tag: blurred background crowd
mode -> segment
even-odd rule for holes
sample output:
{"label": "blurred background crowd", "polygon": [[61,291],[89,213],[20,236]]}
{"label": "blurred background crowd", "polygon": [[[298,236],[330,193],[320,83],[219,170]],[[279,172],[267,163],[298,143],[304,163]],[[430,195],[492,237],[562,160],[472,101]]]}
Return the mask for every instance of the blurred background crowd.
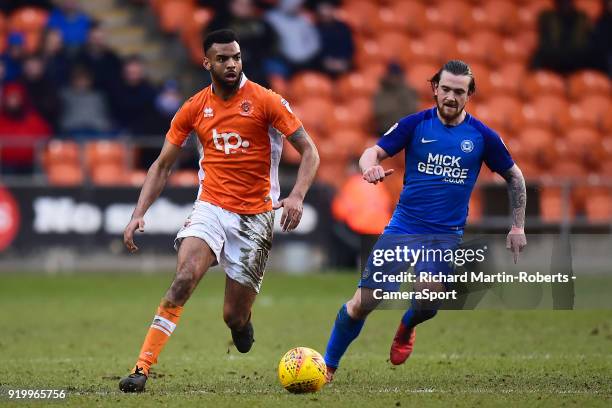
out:
{"label": "blurred background crowd", "polygon": [[[221,28],[235,29],[241,39],[245,75],[285,96],[319,146],[322,162],[317,181],[333,192],[332,212],[337,221],[356,233],[377,233],[385,225],[401,189],[401,176],[394,176],[375,189],[361,182],[355,162],[362,151],[401,117],[433,105],[428,80],[448,58],[461,58],[470,64],[476,76],[477,91],[467,110],[500,133],[531,184],[537,186],[537,218],[545,223],[580,219],[592,225],[612,222],[612,49],[612,0],[196,0],[21,0],[0,2],[0,175],[4,184],[28,182],[61,186],[102,185],[141,185],[146,170],[158,152],[170,120],[185,98],[211,83],[202,66],[202,37],[209,31]],[[187,149],[170,181],[172,185],[197,186],[196,149]],[[281,177],[292,178],[300,156],[289,144],[284,148]],[[470,222],[481,222],[489,204],[478,188],[470,205]],[[483,168],[481,185],[499,183],[499,179]],[[404,157],[395,157],[389,166],[401,171]]]}

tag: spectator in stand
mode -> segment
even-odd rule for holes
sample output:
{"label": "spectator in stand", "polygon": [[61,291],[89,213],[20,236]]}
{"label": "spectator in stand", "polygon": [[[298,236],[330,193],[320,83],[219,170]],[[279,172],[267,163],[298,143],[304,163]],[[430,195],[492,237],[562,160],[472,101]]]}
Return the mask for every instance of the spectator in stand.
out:
{"label": "spectator in stand", "polygon": [[285,76],[289,76],[296,72],[306,69],[312,69],[316,67],[316,62],[321,46],[319,35],[315,26],[304,13],[302,9],[303,0],[280,0],[278,6],[266,13],[265,18],[271,25],[276,32],[280,42],[280,52]]}
{"label": "spectator in stand", "polygon": [[58,120],[61,104],[59,98],[58,90],[54,83],[46,76],[44,60],[40,55],[33,55],[28,57],[24,60],[23,67],[22,82],[27,91],[30,101],[34,107],[48,123],[52,126],[54,130],[58,131]]}
{"label": "spectator in stand", "polygon": [[47,26],[50,29],[54,29],[59,30],[62,34],[64,44],[71,50],[75,50],[86,42],[87,38],[87,34],[92,24],[92,20],[88,15],[81,11],[78,0],[58,0],[58,7],[54,8],[50,14]]}
{"label": "spectator in stand", "polygon": [[42,55],[44,59],[48,76],[55,86],[59,88],[64,86],[68,83],[70,74],[70,61],[64,48],[62,34],[57,30],[48,30],[45,36],[42,51]]}
{"label": "spectator in stand", "polygon": [[348,72],[352,67],[352,63],[354,51],[354,46],[351,29],[347,25],[336,18],[336,6],[332,0],[319,2],[316,6],[317,16],[317,28],[322,45],[320,53],[320,62],[322,71],[327,73],[334,77]]}
{"label": "spectator in stand", "polygon": [[91,74],[84,67],[76,66],[72,71],[70,86],[61,90],[61,98],[63,106],[63,111],[60,121],[60,129],[64,137],[79,139],[89,139],[101,136],[109,136],[111,129],[111,122],[104,97],[101,93],[93,88],[93,80]]}
{"label": "spectator in stand", "polygon": [[51,129],[47,122],[42,118],[29,103],[25,88],[20,83],[9,83],[4,86],[0,103],[0,169],[3,174],[21,175],[32,174],[34,167],[34,155],[36,144],[49,138],[51,134]]}
{"label": "spectator in stand", "polygon": [[84,66],[92,73],[94,80],[94,87],[100,91],[108,93],[110,89],[116,86],[117,80],[121,75],[121,60],[114,51],[107,46],[105,32],[99,23],[94,23],[89,31],[85,45],[78,51],[75,60],[76,64]]}
{"label": "spectator in stand", "polygon": [[182,104],[184,99],[178,88],[178,84],[176,80],[167,80],[158,95],[156,96],[155,103],[157,110],[168,126],[171,120]]}
{"label": "spectator in stand", "polygon": [[379,88],[373,98],[373,113],[376,130],[379,135],[383,134],[401,118],[417,111],[419,106],[419,100],[418,93],[412,88],[406,84],[403,69],[398,63],[390,63],[387,69],[385,76],[381,79]]}
{"label": "spectator in stand", "polygon": [[129,133],[134,136],[149,136],[158,135],[163,133],[168,124],[163,122],[162,118],[155,106],[156,97],[158,92],[156,88],[151,84],[146,75],[144,63],[142,59],[138,56],[129,56],[125,61],[122,70],[122,80],[112,99],[115,115],[119,122],[121,130]]}
{"label": "spectator in stand", "polygon": [[598,19],[593,30],[591,41],[591,54],[593,58],[592,66],[596,69],[603,71],[612,78],[612,0],[602,0],[603,5],[602,9],[603,13]]}
{"label": "spectator in stand", "polygon": [[265,87],[269,86],[267,68],[277,48],[277,37],[271,26],[265,21],[259,17],[260,13],[253,0],[230,0],[227,11],[218,13],[208,26],[207,31],[209,32],[224,28],[230,29],[237,33],[241,43],[241,54],[245,69],[245,76]]}
{"label": "spectator in stand", "polygon": [[539,44],[532,61],[532,67],[536,69],[547,69],[566,74],[588,66],[589,60],[589,41],[591,33],[591,27],[588,16],[583,12],[575,8],[572,0],[555,0],[555,9],[543,11],[538,18]]}
{"label": "spectator in stand", "polygon": [[21,76],[22,62],[25,55],[24,42],[24,36],[20,33],[12,33],[8,35],[7,44],[7,50],[0,57],[3,63],[5,71],[5,81],[15,81]]}

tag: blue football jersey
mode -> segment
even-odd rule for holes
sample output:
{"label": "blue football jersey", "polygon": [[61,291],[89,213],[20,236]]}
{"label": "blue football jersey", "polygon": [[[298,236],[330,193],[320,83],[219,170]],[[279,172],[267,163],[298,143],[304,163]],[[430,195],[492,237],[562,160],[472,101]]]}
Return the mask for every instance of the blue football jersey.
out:
{"label": "blue football jersey", "polygon": [[466,222],[469,200],[483,161],[494,172],[503,173],[514,165],[511,156],[499,135],[468,113],[461,124],[454,126],[444,125],[437,116],[436,107],[403,118],[381,137],[377,144],[390,156],[405,150],[405,164],[404,185],[399,202],[385,233],[443,233],[450,232],[461,233]]}

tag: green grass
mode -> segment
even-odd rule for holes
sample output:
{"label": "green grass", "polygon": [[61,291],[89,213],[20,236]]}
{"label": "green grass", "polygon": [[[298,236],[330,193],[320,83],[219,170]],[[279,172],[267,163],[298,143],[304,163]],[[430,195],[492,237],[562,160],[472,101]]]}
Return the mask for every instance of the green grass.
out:
{"label": "green grass", "polygon": [[185,309],[182,320],[162,355],[143,395],[124,395],[118,391],[117,381],[130,370],[156,307],[170,281],[171,275],[68,275],[56,276],[0,274],[0,405],[41,406],[50,402],[9,402],[6,397],[7,389],[66,389],[69,397],[55,406],[192,406],[239,407],[422,406],[612,406],[612,310],[560,311],[444,311],[418,329],[416,351],[406,365],[394,368],[387,362],[389,345],[402,311],[398,310],[377,311],[368,321],[359,339],[352,345],[333,383],[317,394],[291,395],[279,387],[275,365],[286,350],[301,344],[323,352],[331,325],[340,304],[354,292],[356,274],[326,274],[298,277],[269,273],[253,312],[257,343],[249,354],[243,356],[230,346],[230,335],[222,320],[223,275],[214,272],[205,278]]}

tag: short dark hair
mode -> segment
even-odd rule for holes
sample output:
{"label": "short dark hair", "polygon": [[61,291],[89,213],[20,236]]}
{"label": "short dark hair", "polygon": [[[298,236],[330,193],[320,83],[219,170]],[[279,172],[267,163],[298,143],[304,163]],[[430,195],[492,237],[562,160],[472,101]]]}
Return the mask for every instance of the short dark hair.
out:
{"label": "short dark hair", "polygon": [[219,29],[211,32],[207,34],[203,42],[204,54],[208,51],[214,43],[226,44],[231,43],[235,41],[239,43],[238,35],[232,30],[228,29]]}
{"label": "short dark hair", "polygon": [[438,86],[443,70],[448,72],[455,75],[465,75],[470,77],[470,81],[468,89],[468,95],[472,95],[476,90],[476,85],[474,75],[471,69],[468,64],[463,61],[459,60],[450,60],[443,65],[440,69],[429,81],[432,85],[432,87]]}

